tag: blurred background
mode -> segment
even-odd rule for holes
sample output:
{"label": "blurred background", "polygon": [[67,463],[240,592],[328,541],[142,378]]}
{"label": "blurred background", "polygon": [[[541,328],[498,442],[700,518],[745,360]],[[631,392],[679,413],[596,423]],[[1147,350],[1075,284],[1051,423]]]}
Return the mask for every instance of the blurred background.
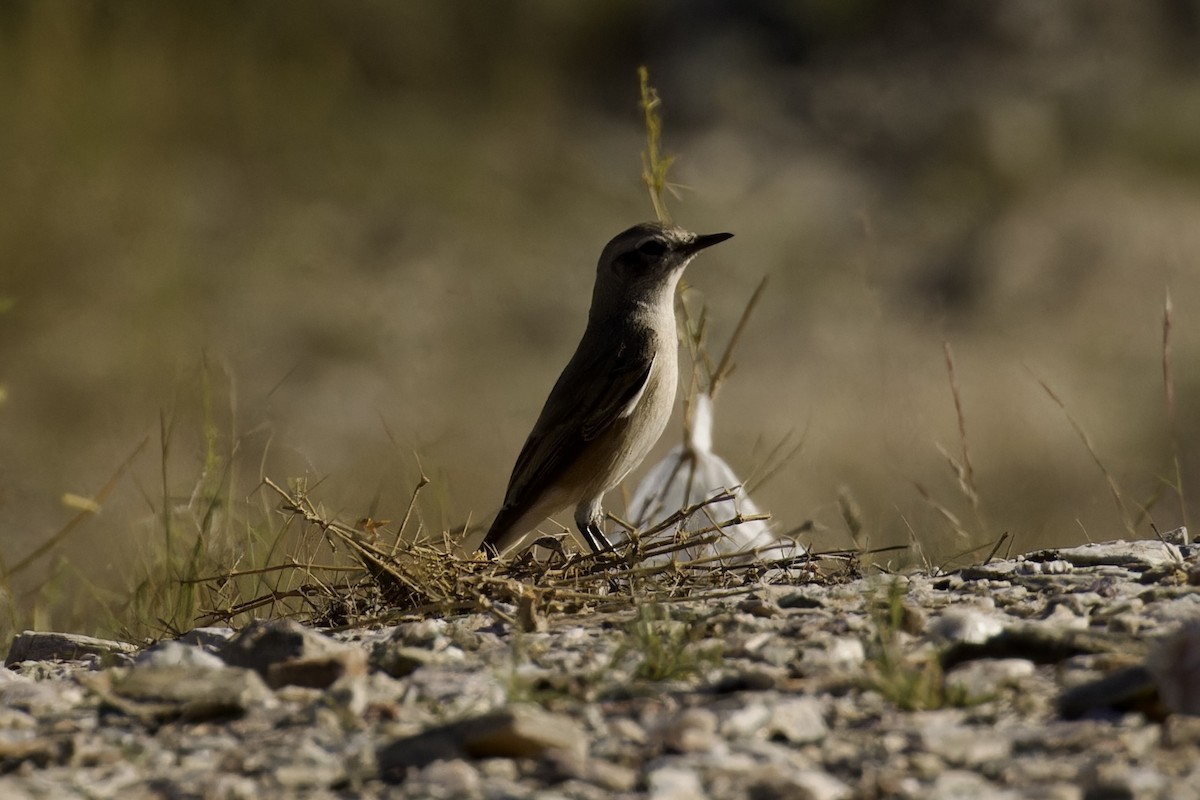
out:
{"label": "blurred background", "polygon": [[[916,540],[922,547],[895,560],[939,562],[1010,533],[1012,552],[1173,528],[1195,512],[1200,437],[1196,259],[1200,235],[1200,4],[1194,0],[1013,0],[1009,2],[858,0],[371,2],[160,3],[8,0],[0,9],[0,554],[11,567],[56,535],[94,495],[129,461],[100,506],[8,587],[22,598],[47,581],[119,588],[172,513],[196,515],[199,493],[247,501],[264,475],[281,482],[306,475],[313,497],[344,518],[401,519],[421,469],[431,478],[417,506],[426,531],[487,523],[499,505],[516,452],[583,328],[598,252],[613,234],[653,214],[639,175],[644,140],[635,67],[645,63],[664,101],[665,141],[683,197],[670,205],[680,225],[738,236],[695,262],[687,278],[710,311],[712,343],[722,346],[759,279],[771,281],[737,351],[738,368],[716,403],[715,449],[744,477],[763,473],[780,441],[801,442],[798,453],[752,494],[784,531],[813,522],[805,540],[818,547],[850,546],[850,526],[871,546]],[[962,462],[962,439],[944,353],[952,347],[977,501],[964,490],[945,454]],[[1173,302],[1169,382],[1164,379],[1164,303]],[[673,424],[658,453],[679,439]]]}

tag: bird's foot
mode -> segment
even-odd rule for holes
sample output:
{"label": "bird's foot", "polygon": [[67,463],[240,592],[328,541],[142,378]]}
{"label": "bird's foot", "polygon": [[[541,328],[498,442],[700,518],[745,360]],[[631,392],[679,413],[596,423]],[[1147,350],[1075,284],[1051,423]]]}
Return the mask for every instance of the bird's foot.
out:
{"label": "bird's foot", "polygon": [[615,549],[612,544],[607,538],[598,524],[591,522],[581,527],[581,533],[593,554],[597,554],[605,552],[611,552]]}

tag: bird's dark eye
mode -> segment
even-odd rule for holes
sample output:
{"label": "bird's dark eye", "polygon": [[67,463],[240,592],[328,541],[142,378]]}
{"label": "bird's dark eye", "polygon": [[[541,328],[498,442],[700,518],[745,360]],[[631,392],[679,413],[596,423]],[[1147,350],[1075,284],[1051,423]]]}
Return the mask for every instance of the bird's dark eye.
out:
{"label": "bird's dark eye", "polygon": [[660,240],[656,239],[649,239],[637,246],[637,251],[642,255],[651,258],[660,258],[666,251],[666,244]]}

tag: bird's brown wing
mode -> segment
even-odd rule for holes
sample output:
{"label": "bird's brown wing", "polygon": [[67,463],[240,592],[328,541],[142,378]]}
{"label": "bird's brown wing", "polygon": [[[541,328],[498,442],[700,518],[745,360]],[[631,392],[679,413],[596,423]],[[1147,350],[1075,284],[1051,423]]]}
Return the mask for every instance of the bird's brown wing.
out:
{"label": "bird's brown wing", "polygon": [[639,341],[609,343],[584,340],[553,388],[533,429],[517,458],[506,493],[504,505],[484,540],[483,545],[493,545],[517,519],[537,503],[558,477],[571,467],[585,451],[589,443],[609,429],[616,420],[628,414],[631,405],[644,390],[654,364],[654,349]]}

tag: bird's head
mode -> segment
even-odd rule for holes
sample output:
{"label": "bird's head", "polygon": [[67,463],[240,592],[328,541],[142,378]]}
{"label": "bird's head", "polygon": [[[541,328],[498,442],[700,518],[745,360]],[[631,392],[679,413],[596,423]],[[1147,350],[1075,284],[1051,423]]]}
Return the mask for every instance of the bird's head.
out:
{"label": "bird's head", "polygon": [[593,311],[616,311],[634,304],[657,306],[670,301],[680,276],[693,257],[702,250],[733,237],[730,233],[698,235],[674,226],[647,221],[634,226],[615,236],[605,247],[598,262],[595,292],[593,298]]}

